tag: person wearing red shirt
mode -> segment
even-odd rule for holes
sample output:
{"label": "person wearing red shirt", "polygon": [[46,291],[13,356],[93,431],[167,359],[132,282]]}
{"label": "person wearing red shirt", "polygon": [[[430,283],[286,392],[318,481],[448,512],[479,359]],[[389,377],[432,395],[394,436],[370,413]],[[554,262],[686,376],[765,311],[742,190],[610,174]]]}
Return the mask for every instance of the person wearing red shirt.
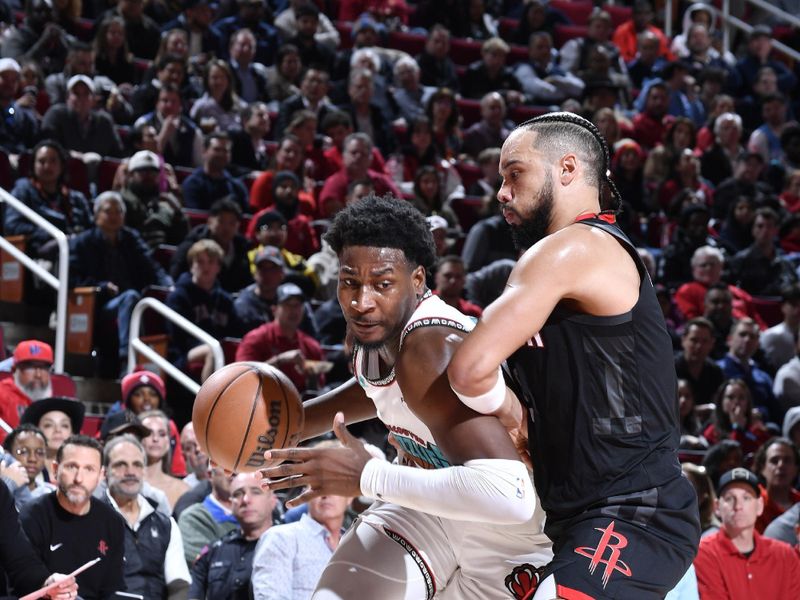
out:
{"label": "person wearing red shirt", "polygon": [[[37,340],[24,340],[18,344],[13,353],[12,377],[0,380],[0,418],[12,429],[20,425],[20,417],[27,407],[34,401],[53,396],[50,378],[50,372],[53,362],[53,351],[50,345]],[[4,440],[6,435],[5,430],[0,427],[0,443]]]}
{"label": "person wearing red shirt", "polygon": [[302,205],[298,195],[300,188],[300,180],[292,171],[281,171],[275,174],[272,184],[274,203],[258,211],[250,221],[247,231],[247,237],[251,240],[256,240],[256,229],[260,218],[268,212],[275,211],[281,214],[286,222],[286,237],[284,247],[289,251],[307,258],[319,250],[320,246],[318,235],[311,224],[311,218],[303,212]]}
{"label": "person wearing red shirt", "polygon": [[[251,186],[249,200],[251,209],[255,212],[272,207],[275,202],[273,193],[275,176],[280,171],[290,171],[297,175],[299,183],[303,181],[305,153],[301,142],[298,137],[292,134],[286,134],[281,140],[276,151],[273,168],[263,171],[255,180]],[[300,207],[300,212],[310,218],[314,218],[316,214],[316,203],[313,194],[303,189],[299,189],[298,196]]]}
{"label": "person wearing red shirt", "polygon": [[373,142],[365,133],[353,133],[346,138],[343,147],[343,165],[342,169],[327,179],[321,191],[319,202],[319,216],[327,219],[330,215],[329,205],[338,206],[343,205],[349,183],[355,180],[368,179],[372,181],[377,195],[383,195],[390,193],[399,199],[403,197],[393,181],[387,176],[369,168],[372,157]]}
{"label": "person wearing red shirt", "polygon": [[717,513],[721,521],[720,531],[701,540],[697,557],[694,562],[700,595],[705,600],[744,600],[800,598],[800,560],[794,550],[786,543],[761,536],[755,529],[756,520],[762,513],[764,508],[757,477],[746,469],[736,468],[722,475],[718,488]]}
{"label": "person wearing red shirt", "polygon": [[433,293],[439,296],[448,304],[456,308],[465,315],[477,318],[482,317],[482,309],[477,305],[468,301],[462,297],[466,279],[466,272],[463,260],[457,255],[448,255],[439,260],[435,273],[435,288]]}
{"label": "person wearing red shirt", "polygon": [[612,38],[613,43],[618,46],[622,58],[627,62],[632,61],[636,56],[638,49],[638,36],[646,30],[655,34],[659,41],[659,55],[671,61],[674,57],[670,50],[670,42],[662,30],[652,24],[654,14],[651,3],[646,0],[638,0],[633,4],[632,19],[624,22],[617,27]]}
{"label": "person wearing red shirt", "polygon": [[667,116],[669,97],[669,91],[664,81],[657,81],[650,86],[646,94],[644,110],[633,118],[633,128],[632,137],[646,150],[650,150],[662,143],[667,126],[665,118]]}
{"label": "person wearing red shirt", "polygon": [[[292,283],[285,283],[278,287],[273,321],[260,326],[246,334],[237,350],[236,361],[254,361],[265,362],[283,371],[292,381],[301,393],[308,388],[312,372],[307,361],[319,361],[323,359],[322,347],[315,339],[299,330],[299,326],[304,314],[305,296],[300,288]],[[324,376],[318,375],[313,383],[318,388],[324,384]]]}

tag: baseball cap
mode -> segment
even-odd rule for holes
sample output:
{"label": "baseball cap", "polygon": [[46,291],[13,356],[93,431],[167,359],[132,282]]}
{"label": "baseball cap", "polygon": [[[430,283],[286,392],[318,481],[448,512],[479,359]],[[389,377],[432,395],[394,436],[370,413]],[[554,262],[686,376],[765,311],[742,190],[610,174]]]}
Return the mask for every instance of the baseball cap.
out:
{"label": "baseball cap", "polygon": [[100,433],[100,439],[105,441],[110,437],[128,433],[132,434],[140,440],[150,435],[152,431],[141,423],[138,417],[128,410],[124,410],[106,416],[101,426]]}
{"label": "baseball cap", "polygon": [[2,58],[0,61],[0,72],[13,71],[18,73],[22,70],[18,62],[12,58]]}
{"label": "baseball cap", "polygon": [[280,250],[273,246],[265,246],[256,255],[254,262],[257,265],[264,261],[269,261],[280,267],[284,267],[284,262]]}
{"label": "baseball cap", "polygon": [[13,356],[15,365],[25,362],[33,361],[53,364],[53,352],[52,348],[49,344],[36,340],[24,340],[17,345],[14,351]]}
{"label": "baseball cap", "polygon": [[448,229],[448,224],[446,219],[439,215],[434,215],[426,217],[426,221],[428,225],[431,232],[436,230],[443,229]]}
{"label": "baseball cap", "polygon": [[165,401],[166,393],[165,385],[162,379],[156,374],[150,371],[142,370],[144,371],[136,371],[125,376],[121,381],[122,402],[127,405],[130,395],[138,388],[144,386],[149,386],[156,390],[162,403]]}
{"label": "baseball cap", "polygon": [[286,283],[281,285],[277,288],[276,303],[280,304],[292,298],[299,298],[305,301],[305,295],[299,286],[293,283]]}
{"label": "baseball cap", "polygon": [[128,168],[129,172],[148,169],[155,170],[160,170],[160,162],[158,156],[151,151],[146,150],[142,150],[135,153],[131,158],[128,164]]}
{"label": "baseball cap", "polygon": [[90,92],[94,94],[96,90],[93,80],[89,77],[82,74],[72,76],[67,83],[67,90],[70,91],[76,84],[82,83],[87,86]]}
{"label": "baseball cap", "polygon": [[747,484],[753,489],[756,496],[760,495],[759,481],[756,475],[747,469],[738,467],[740,468],[735,468],[723,474],[720,478],[716,494],[721,495],[725,488],[730,484],[738,482]]}
{"label": "baseball cap", "polygon": [[85,407],[82,402],[72,398],[62,397],[52,397],[36,401],[26,408],[20,419],[20,423],[29,423],[38,427],[40,420],[44,414],[53,411],[59,411],[65,413],[69,418],[71,422],[73,434],[78,434],[82,426],[85,412]]}

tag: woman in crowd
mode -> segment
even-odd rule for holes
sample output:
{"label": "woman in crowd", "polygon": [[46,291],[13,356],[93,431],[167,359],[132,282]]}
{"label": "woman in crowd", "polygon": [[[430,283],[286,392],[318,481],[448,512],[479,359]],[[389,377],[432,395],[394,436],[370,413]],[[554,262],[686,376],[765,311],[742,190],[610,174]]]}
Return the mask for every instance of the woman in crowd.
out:
{"label": "woman in crowd", "polygon": [[724,473],[734,468],[744,466],[744,458],[741,445],[738,441],[731,439],[725,439],[710,447],[702,461],[702,465],[712,482],[714,489],[717,486],[720,478]]}
{"label": "woman in crowd", "polygon": [[136,83],[136,72],[129,49],[126,34],[125,22],[121,16],[111,16],[102,21],[99,26],[94,40],[95,60],[95,69],[96,73],[107,77],[119,85],[124,83],[131,84]]}
{"label": "woman in crowd", "polygon": [[716,532],[719,528],[720,523],[715,514],[715,510],[716,496],[712,482],[705,468],[701,466],[691,463],[683,463],[681,466],[683,472],[695,489],[697,495],[700,520],[701,534],[701,538]]}
{"label": "woman in crowd", "polygon": [[714,399],[715,408],[711,423],[703,430],[703,435],[710,444],[715,444],[724,439],[731,439],[739,442],[745,456],[756,452],[759,448],[770,436],[768,432],[761,421],[754,419],[753,412],[752,395],[746,383],[740,379],[728,379],[719,387]]}
{"label": "woman in crowd", "polygon": [[462,133],[460,127],[460,114],[454,92],[447,88],[440,88],[429,99],[426,108],[426,114],[432,126],[433,137],[439,154],[447,159],[455,158],[460,153],[462,142]]}
{"label": "woman in crowd", "polygon": [[204,87],[205,93],[193,105],[189,115],[193,121],[201,127],[205,133],[215,130],[226,131],[241,124],[241,113],[246,107],[246,103],[241,100],[236,93],[232,72],[227,62],[215,58],[207,66],[204,81]]}
{"label": "woman in crowd", "polygon": [[457,216],[445,199],[439,174],[436,168],[432,166],[423,166],[418,169],[414,179],[414,196],[411,202],[423,215],[427,216],[439,215],[446,219],[449,228],[459,230],[459,224]]}
{"label": "woman in crowd", "polygon": [[[69,236],[93,227],[94,222],[93,215],[87,199],[81,192],[71,189],[66,185],[68,158],[66,150],[55,140],[45,140],[36,145],[33,151],[33,171],[30,176],[18,179],[10,193]],[[32,257],[53,258],[57,255],[57,246],[50,235],[8,205],[4,215],[4,235],[12,235],[21,234],[26,236],[26,253]]]}
{"label": "woman in crowd", "polygon": [[171,474],[172,451],[169,433],[169,420],[165,413],[159,410],[149,410],[139,414],[140,422],[146,427],[151,430],[151,434],[141,440],[147,455],[147,465],[145,473],[146,481],[166,494],[171,508],[173,508],[182,495],[189,490],[189,486],[181,480]]}
{"label": "woman in crowd", "polygon": [[47,472],[47,480],[52,482],[56,481],[53,465],[58,449],[67,438],[74,434],[80,433],[83,422],[85,410],[84,404],[72,398],[55,397],[36,401],[27,408],[20,419],[20,424],[32,424],[43,432],[47,442],[45,465]]}

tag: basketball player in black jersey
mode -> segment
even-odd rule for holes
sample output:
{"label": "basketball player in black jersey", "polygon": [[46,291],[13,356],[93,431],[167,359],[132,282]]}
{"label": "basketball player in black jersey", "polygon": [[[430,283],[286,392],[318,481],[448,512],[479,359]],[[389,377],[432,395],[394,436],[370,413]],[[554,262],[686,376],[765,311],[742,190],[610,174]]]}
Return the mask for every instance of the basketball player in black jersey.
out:
{"label": "basketball player in black jersey", "polygon": [[518,244],[527,249],[511,273],[505,292],[485,310],[481,321],[459,347],[447,371],[454,391],[465,403],[481,412],[505,415],[521,410],[499,397],[498,366],[508,359],[512,382],[530,417],[529,440],[537,490],[547,515],[545,531],[554,542],[554,560],[547,567],[534,599],[661,599],[678,582],[693,560],[700,537],[695,491],[682,475],[676,451],[679,440],[678,407],[671,344],[650,279],[632,244],[615,224],[614,209],[619,200],[616,188],[608,178],[608,149],[600,133],[592,123],[570,113],[551,113],[522,124],[505,140],[499,165],[503,183],[497,197]]}

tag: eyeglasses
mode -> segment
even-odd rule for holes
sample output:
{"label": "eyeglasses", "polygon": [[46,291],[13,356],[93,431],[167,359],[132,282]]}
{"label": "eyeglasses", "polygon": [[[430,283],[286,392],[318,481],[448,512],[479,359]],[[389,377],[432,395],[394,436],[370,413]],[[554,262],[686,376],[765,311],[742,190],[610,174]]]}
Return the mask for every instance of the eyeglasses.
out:
{"label": "eyeglasses", "polygon": [[[26,447],[21,447],[14,450],[14,455],[22,457],[29,456],[32,450]],[[36,457],[41,458],[45,457],[46,453],[45,449],[36,449],[32,451]]]}

